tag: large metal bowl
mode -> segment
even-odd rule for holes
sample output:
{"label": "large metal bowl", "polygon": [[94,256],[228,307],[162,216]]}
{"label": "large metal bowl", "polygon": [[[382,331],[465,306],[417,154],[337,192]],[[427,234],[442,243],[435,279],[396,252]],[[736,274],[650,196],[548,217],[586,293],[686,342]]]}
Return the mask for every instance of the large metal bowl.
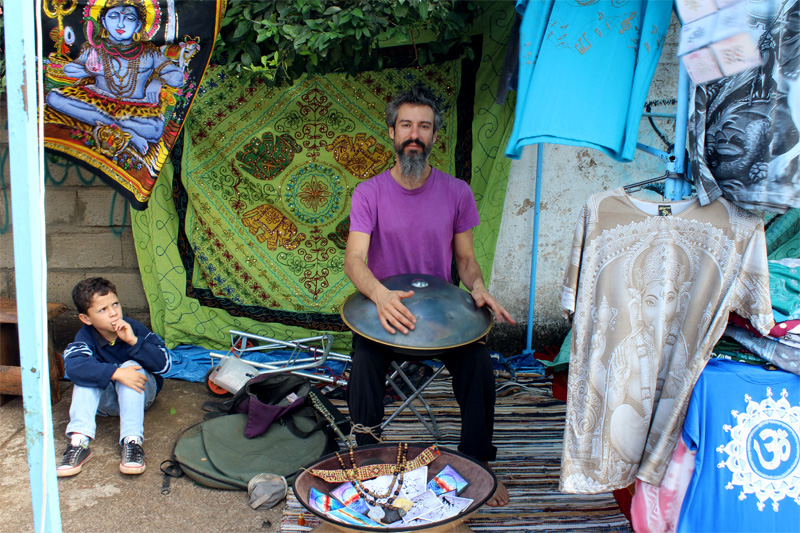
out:
{"label": "large metal bowl", "polygon": [[435,276],[424,274],[400,274],[380,280],[390,290],[414,291],[414,295],[401,301],[417,319],[415,329],[406,334],[399,332],[392,334],[385,330],[379,319],[376,305],[359,291],[350,296],[342,306],[341,315],[345,323],[355,332],[374,341],[393,347],[396,351],[410,355],[434,355],[447,349],[468,344],[485,336],[492,327],[493,319],[491,312],[485,308],[478,308],[469,293],[455,285]]}
{"label": "large metal bowl", "polygon": [[[342,468],[334,454],[325,456],[303,469],[294,481],[293,488],[294,493],[301,505],[324,522],[315,531],[361,532],[366,531],[410,531],[441,532],[472,531],[463,522],[471,516],[488,501],[497,488],[497,481],[492,471],[476,460],[453,450],[440,447],[441,455],[428,465],[428,481],[448,464],[470,482],[459,496],[475,500],[461,515],[442,521],[432,523],[428,526],[419,526],[409,527],[398,523],[397,527],[375,528],[356,526],[341,523],[310,507],[308,497],[311,486],[327,495],[338,484],[326,482],[310,473],[311,469],[330,470]],[[395,463],[397,445],[392,443],[359,447],[353,450],[358,465],[380,463]],[[425,449],[427,445],[418,443],[408,445],[408,458],[413,459]]]}

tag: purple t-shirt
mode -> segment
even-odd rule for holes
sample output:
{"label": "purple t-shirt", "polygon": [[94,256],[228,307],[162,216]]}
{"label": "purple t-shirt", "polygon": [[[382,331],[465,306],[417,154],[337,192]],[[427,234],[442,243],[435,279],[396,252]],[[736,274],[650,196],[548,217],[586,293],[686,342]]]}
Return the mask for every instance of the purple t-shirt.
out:
{"label": "purple t-shirt", "polygon": [[442,172],[434,168],[423,186],[413,190],[407,190],[395,181],[388,170],[358,185],[353,194],[350,215],[350,230],[369,234],[371,238],[367,261],[372,274],[380,280],[393,275],[414,273],[434,275],[451,282],[451,272],[454,235],[471,229],[479,224],[479,216],[473,194],[467,183]]}

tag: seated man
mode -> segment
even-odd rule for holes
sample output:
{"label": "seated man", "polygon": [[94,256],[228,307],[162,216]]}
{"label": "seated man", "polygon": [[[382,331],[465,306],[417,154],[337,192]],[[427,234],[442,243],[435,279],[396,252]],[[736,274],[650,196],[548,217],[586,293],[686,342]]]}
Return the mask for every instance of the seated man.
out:
{"label": "seated man", "polygon": [[[379,280],[397,274],[432,274],[451,282],[451,267],[454,253],[459,276],[479,307],[488,306],[499,322],[515,323],[508,313],[488,292],[473,251],[472,228],[479,224],[477,206],[468,184],[431,167],[427,161],[443,118],[431,93],[424,88],[416,87],[396,96],[386,107],[387,126],[397,156],[395,165],[388,170],[358,185],[353,194],[345,259],[345,272],[360,292],[374,302],[382,325],[388,332],[406,334],[415,327],[416,319],[403,303],[413,292],[388,290]],[[495,383],[490,355],[483,341],[451,349],[438,356],[453,377],[453,389],[461,410],[462,424],[459,451],[486,463],[495,459],[496,449],[492,444],[495,392]],[[348,401],[352,422],[370,427],[379,426],[382,419],[385,376],[392,360],[409,358],[396,353],[388,346],[372,341],[354,333],[353,363],[349,383]],[[498,488],[488,503],[495,506],[508,504],[508,491],[498,481]],[[370,434],[358,434],[357,442],[362,445],[376,441]]]}

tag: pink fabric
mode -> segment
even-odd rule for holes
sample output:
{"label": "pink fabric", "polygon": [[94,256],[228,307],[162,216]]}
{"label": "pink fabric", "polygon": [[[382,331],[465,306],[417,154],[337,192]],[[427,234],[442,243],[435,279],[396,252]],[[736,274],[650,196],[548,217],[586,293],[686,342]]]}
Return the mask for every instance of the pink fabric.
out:
{"label": "pink fabric", "polygon": [[631,507],[631,520],[635,533],[668,533],[675,532],[680,514],[681,506],[695,467],[695,453],[689,450],[681,437],[678,443],[668,466],[660,487],[653,486],[638,479],[635,482],[635,491]]}
{"label": "pink fabric", "polygon": [[394,180],[388,170],[358,185],[353,194],[350,215],[350,230],[365,233],[371,236],[368,258],[368,265],[374,276],[380,280],[393,275],[414,273],[433,275],[452,282],[451,271],[454,235],[471,229],[479,224],[479,217],[473,193],[467,183],[435,169],[422,187],[412,190],[405,189]]}

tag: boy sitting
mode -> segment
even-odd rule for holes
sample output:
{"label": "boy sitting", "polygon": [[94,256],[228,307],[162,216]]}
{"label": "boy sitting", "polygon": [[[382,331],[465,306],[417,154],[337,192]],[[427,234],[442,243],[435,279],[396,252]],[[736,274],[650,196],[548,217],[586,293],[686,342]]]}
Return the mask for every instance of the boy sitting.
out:
{"label": "boy sitting", "polygon": [[57,477],[73,476],[80,472],[84,463],[92,456],[88,445],[95,436],[96,414],[120,417],[120,443],[122,447],[120,471],[125,474],[142,474],[145,470],[145,456],[142,448],[144,412],[153,402],[163,383],[162,375],[171,369],[171,355],[161,339],[138,321],[124,317],[115,285],[102,277],[84,279],[73,288],[72,297],[79,314],[79,318],[85,325],[77,334],[74,342],[68,345],[64,353],[66,375],[74,382],[69,423],[65,432],[70,439],[57,470]]}

